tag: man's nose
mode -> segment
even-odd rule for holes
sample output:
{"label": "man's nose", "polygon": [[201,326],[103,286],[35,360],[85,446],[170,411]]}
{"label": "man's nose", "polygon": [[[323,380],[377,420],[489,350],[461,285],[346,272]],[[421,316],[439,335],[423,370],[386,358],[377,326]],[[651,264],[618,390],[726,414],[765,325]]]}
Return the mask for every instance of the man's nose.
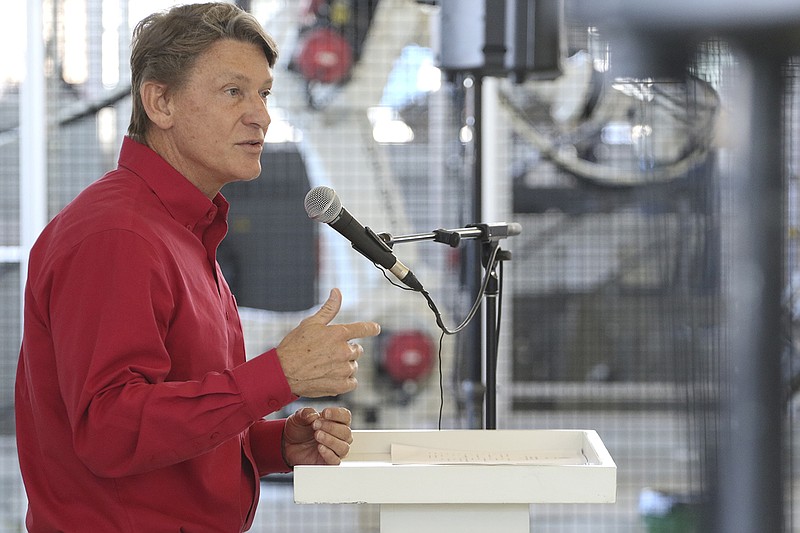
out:
{"label": "man's nose", "polygon": [[271,117],[266,102],[259,96],[257,99],[256,97],[251,105],[251,109],[248,115],[249,119],[248,122],[253,125],[257,126],[264,132],[266,132],[271,122]]}

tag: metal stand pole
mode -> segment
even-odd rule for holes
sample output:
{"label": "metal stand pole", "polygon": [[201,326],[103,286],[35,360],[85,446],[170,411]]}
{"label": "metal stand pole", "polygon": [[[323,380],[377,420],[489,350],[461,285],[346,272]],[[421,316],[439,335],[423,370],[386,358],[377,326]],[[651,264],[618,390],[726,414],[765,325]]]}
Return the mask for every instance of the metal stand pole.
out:
{"label": "metal stand pole", "polygon": [[[486,423],[481,409],[485,401],[485,389],[482,379],[481,328],[479,323],[472,323],[465,329],[461,345],[464,376],[461,384],[465,409],[466,424],[468,428],[480,428]],[[471,77],[472,87],[468,94],[467,102],[468,124],[471,120],[473,134],[472,149],[472,182],[471,215],[474,220],[482,220],[483,188],[483,123],[482,100],[483,78],[479,75]],[[465,272],[464,289],[472,296],[477,295],[481,276],[480,249],[474,249],[465,254]]]}
{"label": "metal stand pole", "polygon": [[495,265],[489,265],[490,270],[486,273],[489,277],[484,297],[485,317],[485,380],[486,384],[485,407],[485,429],[497,429],[496,387],[497,383],[498,335],[499,337],[498,326],[499,284]]}
{"label": "metal stand pole", "polygon": [[783,114],[783,61],[777,53],[744,51],[744,60],[737,69],[738,97],[734,99],[734,124],[740,125],[735,144],[731,151],[738,160],[733,164],[732,187],[733,200],[727,221],[731,231],[730,277],[725,302],[727,312],[730,355],[726,370],[727,383],[722,398],[722,426],[717,463],[718,498],[715,515],[715,531],[720,533],[779,532],[783,530],[782,418],[780,353],[781,349],[781,295],[783,283],[783,216],[784,210],[782,134]]}

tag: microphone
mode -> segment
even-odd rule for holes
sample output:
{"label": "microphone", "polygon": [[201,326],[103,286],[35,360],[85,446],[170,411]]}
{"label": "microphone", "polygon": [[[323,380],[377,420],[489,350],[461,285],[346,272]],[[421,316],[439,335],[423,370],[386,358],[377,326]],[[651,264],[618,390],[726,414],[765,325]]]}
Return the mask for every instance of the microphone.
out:
{"label": "microphone", "polygon": [[351,242],[353,248],[371,261],[387,269],[400,281],[409,287],[417,291],[423,291],[423,287],[408,267],[402,264],[394,255],[391,248],[369,228],[362,226],[342,205],[336,193],[331,187],[319,186],[310,190],[305,197],[304,205],[309,218],[318,222],[326,223]]}

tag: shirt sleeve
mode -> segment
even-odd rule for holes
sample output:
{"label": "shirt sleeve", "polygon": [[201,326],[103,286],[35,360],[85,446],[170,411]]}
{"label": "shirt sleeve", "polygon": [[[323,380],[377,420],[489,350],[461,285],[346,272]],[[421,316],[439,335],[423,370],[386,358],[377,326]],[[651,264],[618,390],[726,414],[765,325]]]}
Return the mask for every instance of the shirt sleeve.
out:
{"label": "shirt sleeve", "polygon": [[253,458],[257,466],[259,476],[275,473],[290,472],[291,468],[285,461],[282,449],[283,433],[287,419],[278,420],[262,420],[253,425],[249,433]]}
{"label": "shirt sleeve", "polygon": [[74,448],[81,459],[97,476],[112,477],[137,474],[172,465],[198,456],[237,436],[265,416],[294,400],[274,351],[270,351],[234,367],[200,372],[193,379],[169,380],[174,356],[192,362],[193,353],[176,353],[181,347],[165,343],[177,303],[172,285],[175,273],[168,271],[154,246],[135,232],[111,229],[88,237],[53,267],[38,296],[45,299],[56,357],[58,384],[73,433]]}

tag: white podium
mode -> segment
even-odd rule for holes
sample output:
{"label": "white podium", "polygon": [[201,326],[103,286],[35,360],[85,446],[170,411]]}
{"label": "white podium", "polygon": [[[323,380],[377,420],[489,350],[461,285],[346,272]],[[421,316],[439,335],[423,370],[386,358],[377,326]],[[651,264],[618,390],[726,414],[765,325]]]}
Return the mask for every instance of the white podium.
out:
{"label": "white podium", "polygon": [[380,505],[380,533],[481,533],[488,532],[521,533],[530,531],[530,503],[613,503],[616,498],[616,466],[596,432],[591,430],[403,430],[399,431],[355,431],[350,453],[340,466],[297,466],[294,470],[294,501],[303,504],[345,504],[368,503]]}

